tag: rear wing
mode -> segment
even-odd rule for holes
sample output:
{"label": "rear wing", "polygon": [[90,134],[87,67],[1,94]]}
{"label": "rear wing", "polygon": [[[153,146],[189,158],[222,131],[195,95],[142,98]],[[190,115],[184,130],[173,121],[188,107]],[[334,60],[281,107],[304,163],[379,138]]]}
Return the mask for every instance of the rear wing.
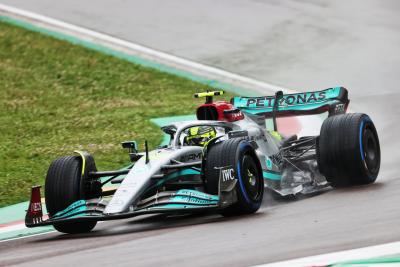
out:
{"label": "rear wing", "polygon": [[[326,112],[329,112],[329,116],[337,114],[341,114],[346,112],[349,102],[347,89],[343,87],[335,87],[319,91],[290,94],[285,94],[279,97],[278,98],[278,104],[275,113],[277,117],[297,115],[307,115],[318,114]],[[242,97],[240,96],[231,98],[231,103],[237,108],[244,112],[253,114],[262,115],[268,118],[274,116],[274,105],[276,96],[248,97]]]}

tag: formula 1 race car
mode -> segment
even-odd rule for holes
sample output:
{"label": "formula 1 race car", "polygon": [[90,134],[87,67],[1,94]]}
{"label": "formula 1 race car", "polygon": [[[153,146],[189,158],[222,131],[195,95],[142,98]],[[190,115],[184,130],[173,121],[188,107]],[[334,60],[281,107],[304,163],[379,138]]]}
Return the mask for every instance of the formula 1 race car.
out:
{"label": "formula 1 race car", "polygon": [[[280,90],[274,96],[254,97],[233,97],[230,102],[213,100],[213,96],[222,95],[224,91],[216,91],[195,94],[195,97],[205,97],[206,101],[196,111],[197,120],[175,123],[160,128],[170,139],[168,145],[149,151],[145,141],[145,152],[139,152],[135,141],[122,142],[122,146],[128,149],[132,165],[123,169],[112,171],[98,171],[92,156],[86,152],[76,151],[77,155],[61,157],[52,162],[48,170],[45,183],[45,201],[49,218],[43,216],[39,187],[33,187],[30,204],[25,219],[27,228],[52,224],[58,231],[66,233],[79,233],[91,231],[98,221],[126,218],[144,214],[159,213],[173,214],[190,213],[207,210],[215,210],[225,216],[255,213],[263,202],[264,186],[281,196],[312,193],[330,187],[339,187],[372,183],[376,180],[380,166],[380,148],[377,132],[369,116],[361,113],[346,113],[349,102],[347,90],[341,86],[320,91],[284,95]],[[328,117],[323,121],[319,136],[283,136],[277,129],[277,117],[318,114],[327,113]],[[121,184],[114,191],[105,191],[101,188],[108,183]],[[266,119],[272,120],[273,129],[267,129]]]}

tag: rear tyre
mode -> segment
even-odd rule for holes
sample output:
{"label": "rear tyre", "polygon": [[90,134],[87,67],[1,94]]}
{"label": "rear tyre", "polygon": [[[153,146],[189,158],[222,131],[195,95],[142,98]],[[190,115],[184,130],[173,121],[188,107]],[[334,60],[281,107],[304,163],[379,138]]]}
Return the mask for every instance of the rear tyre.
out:
{"label": "rear tyre", "polygon": [[325,120],[322,125],[318,142],[318,147],[317,154],[319,170],[323,174],[333,187],[339,187],[355,185],[369,184],[374,182],[378,176],[380,165],[380,147],[377,132],[373,123],[368,115],[359,113],[350,113],[330,117]]}
{"label": "rear tyre", "polygon": [[[85,191],[84,181],[81,181],[82,177],[82,159],[78,156],[65,156],[57,159],[52,162],[48,170],[45,183],[45,197],[46,207],[50,217],[63,210],[76,201],[81,199],[85,199]],[[89,232],[94,228],[97,223],[98,222],[95,221],[91,222],[75,222],[54,224],[54,227],[57,231],[71,234]]]}
{"label": "rear tyre", "polygon": [[264,186],[261,166],[257,156],[253,148],[248,141],[238,138],[234,138],[214,145],[209,148],[206,159],[204,172],[206,181],[205,186],[205,191],[210,194],[217,195],[219,188],[219,183],[220,167],[232,166],[235,171],[236,177],[238,180],[236,188],[235,188],[238,199],[237,203],[236,203],[219,211],[222,215],[227,216],[246,214],[250,214],[256,212],[260,207],[263,198]]}

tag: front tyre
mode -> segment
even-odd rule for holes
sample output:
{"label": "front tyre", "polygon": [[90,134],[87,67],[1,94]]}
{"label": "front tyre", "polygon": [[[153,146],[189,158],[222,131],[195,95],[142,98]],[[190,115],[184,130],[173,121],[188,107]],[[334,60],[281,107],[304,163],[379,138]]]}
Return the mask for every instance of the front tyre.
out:
{"label": "front tyre", "polygon": [[[57,159],[52,162],[48,170],[45,183],[45,197],[46,207],[50,217],[55,215],[58,212],[63,210],[76,201],[86,198],[82,179],[82,159],[78,156],[65,156]],[[60,232],[74,234],[88,232],[94,228],[97,222],[95,221],[91,222],[79,222],[59,223],[54,225],[55,229]]]}
{"label": "front tyre", "polygon": [[263,198],[264,186],[261,166],[257,156],[253,148],[248,141],[239,138],[235,138],[213,145],[208,149],[204,172],[206,181],[205,186],[205,191],[210,194],[218,195],[220,170],[221,167],[227,167],[231,166],[234,170],[238,181],[235,189],[238,199],[236,203],[220,211],[221,215],[228,216],[254,213],[259,209]]}
{"label": "front tyre", "polygon": [[380,147],[377,132],[373,123],[368,115],[359,113],[350,113],[330,117],[325,120],[322,125],[318,142],[318,147],[317,154],[319,170],[323,174],[333,187],[368,184],[373,183],[376,179],[379,173],[381,156],[380,155]]}

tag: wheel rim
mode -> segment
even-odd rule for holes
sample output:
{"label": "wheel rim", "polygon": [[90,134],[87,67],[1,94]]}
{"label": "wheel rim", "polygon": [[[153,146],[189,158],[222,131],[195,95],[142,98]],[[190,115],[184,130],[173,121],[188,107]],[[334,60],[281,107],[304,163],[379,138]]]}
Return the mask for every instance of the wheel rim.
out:
{"label": "wheel rim", "polygon": [[380,161],[380,152],[376,134],[375,133],[369,124],[367,124],[364,129],[362,137],[363,137],[362,145],[363,147],[363,153],[365,164],[370,173],[376,173],[379,167]]}
{"label": "wheel rim", "polygon": [[260,185],[261,185],[257,166],[255,163],[253,158],[249,155],[245,155],[243,158],[242,163],[241,175],[242,175],[244,186],[249,197],[252,201],[257,202],[259,199],[261,195],[260,190]]}

